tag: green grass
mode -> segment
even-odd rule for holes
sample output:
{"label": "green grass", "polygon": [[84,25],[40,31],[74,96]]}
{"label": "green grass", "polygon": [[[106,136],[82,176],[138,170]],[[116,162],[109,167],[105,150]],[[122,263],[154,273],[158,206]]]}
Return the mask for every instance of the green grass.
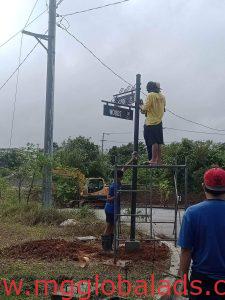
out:
{"label": "green grass", "polygon": [[[78,236],[92,235],[99,238],[103,231],[105,226],[104,222],[97,220],[93,211],[86,207],[76,210],[62,211],[55,209],[43,209],[40,204],[34,203],[28,204],[15,201],[11,198],[0,202],[0,238],[1,242],[0,249],[8,247],[12,245],[19,245],[24,242],[35,240],[50,239],[58,239],[73,240]],[[32,285],[32,282],[36,279],[50,279],[71,278],[76,282],[82,279],[92,279],[96,274],[100,274],[102,279],[115,279],[119,273],[125,276],[124,270],[118,267],[105,265],[103,261],[91,259],[91,263],[85,268],[81,268],[77,262],[65,260],[66,261],[54,261],[50,262],[41,260],[24,260],[4,258],[0,257],[0,273],[2,278],[11,279],[24,279],[28,287]],[[152,273],[152,263],[144,262],[146,263],[135,263],[128,269],[128,279],[134,281],[138,279],[144,279]],[[74,227],[60,227],[59,224],[69,218],[75,219],[77,223]],[[38,299],[30,296],[12,297],[14,296],[6,297],[0,294],[0,299]],[[162,262],[163,268],[169,266],[169,262]],[[123,231],[128,233],[128,228],[124,227]],[[40,300],[45,298],[39,297]]]}
{"label": "green grass", "polygon": [[87,219],[91,220],[95,219],[95,214],[91,209],[86,206],[84,206],[77,210],[60,210],[56,208],[45,208],[39,203],[35,202],[27,203],[25,201],[19,202],[12,199],[14,198],[7,198],[9,199],[1,200],[0,205],[0,216],[1,220],[7,221],[11,221],[25,225],[29,226],[33,226],[41,224],[48,225],[60,225],[64,221],[68,219],[83,220]]}

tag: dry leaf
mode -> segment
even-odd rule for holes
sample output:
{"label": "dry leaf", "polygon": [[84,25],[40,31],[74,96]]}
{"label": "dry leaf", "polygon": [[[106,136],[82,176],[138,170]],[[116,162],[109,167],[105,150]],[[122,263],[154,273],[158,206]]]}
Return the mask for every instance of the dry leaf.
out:
{"label": "dry leaf", "polygon": [[90,258],[86,256],[78,256],[79,262],[80,267],[83,268],[85,268],[88,264],[89,266],[90,260]]}

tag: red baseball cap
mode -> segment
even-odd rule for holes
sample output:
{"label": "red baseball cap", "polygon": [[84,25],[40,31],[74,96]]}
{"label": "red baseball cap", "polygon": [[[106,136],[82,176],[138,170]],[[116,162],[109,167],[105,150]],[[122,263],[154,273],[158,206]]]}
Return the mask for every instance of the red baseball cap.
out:
{"label": "red baseball cap", "polygon": [[213,168],[208,170],[207,170],[204,175],[204,182],[205,186],[208,190],[221,192],[225,192],[225,170],[224,170],[221,168]]}

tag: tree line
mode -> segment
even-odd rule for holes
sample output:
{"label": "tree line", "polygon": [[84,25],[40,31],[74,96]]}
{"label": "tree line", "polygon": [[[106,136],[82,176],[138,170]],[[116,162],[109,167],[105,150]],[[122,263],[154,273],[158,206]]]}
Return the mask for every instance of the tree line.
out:
{"label": "tree line", "polygon": [[[42,178],[42,169],[45,163],[51,164],[53,169],[58,171],[53,174],[54,181],[58,183],[55,186],[56,196],[59,195],[65,203],[68,198],[78,196],[80,190],[84,184],[84,179],[91,177],[103,177],[108,184],[112,179],[112,173],[116,156],[118,164],[125,164],[131,157],[133,147],[132,143],[120,146],[113,146],[102,155],[100,147],[93,142],[90,138],[80,136],[76,138],[68,138],[60,144],[54,143],[54,152],[53,159],[47,161],[43,154],[43,150],[31,144],[24,148],[7,150],[2,149],[0,152],[0,197],[8,181],[18,190],[18,199],[21,200],[22,196],[22,191],[26,189],[26,199],[28,202],[37,189],[40,193]],[[174,142],[163,147],[163,163],[168,164],[184,164],[187,160],[188,172],[189,191],[196,193],[200,192],[203,175],[206,169],[216,165],[223,167],[225,166],[225,143],[214,143],[211,141],[193,141],[188,139],[184,139],[180,142]],[[167,170],[165,171],[155,170],[152,176],[153,185],[166,193],[173,188],[173,179],[171,172]],[[144,143],[139,142],[139,163],[143,163],[148,160],[146,150]],[[138,180],[141,185],[148,184],[149,177],[143,168],[139,172]],[[124,183],[129,184],[131,181],[131,170],[125,173]],[[178,177],[178,184],[182,185],[184,175],[181,172]]]}

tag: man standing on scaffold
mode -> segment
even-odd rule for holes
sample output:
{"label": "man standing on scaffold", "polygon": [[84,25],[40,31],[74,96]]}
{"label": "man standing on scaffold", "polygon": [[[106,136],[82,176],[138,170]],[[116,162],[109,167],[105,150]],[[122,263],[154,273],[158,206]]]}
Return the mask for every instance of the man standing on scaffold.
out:
{"label": "man standing on scaffold", "polygon": [[141,107],[141,111],[146,117],[144,128],[144,138],[146,143],[148,154],[149,164],[162,164],[161,157],[161,145],[164,144],[163,135],[163,130],[162,119],[164,115],[165,110],[166,102],[164,95],[162,95],[160,85],[159,83],[154,82],[150,81],[152,82],[148,82],[147,87],[148,94],[145,103]]}

